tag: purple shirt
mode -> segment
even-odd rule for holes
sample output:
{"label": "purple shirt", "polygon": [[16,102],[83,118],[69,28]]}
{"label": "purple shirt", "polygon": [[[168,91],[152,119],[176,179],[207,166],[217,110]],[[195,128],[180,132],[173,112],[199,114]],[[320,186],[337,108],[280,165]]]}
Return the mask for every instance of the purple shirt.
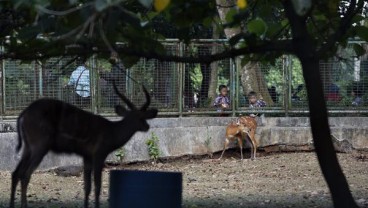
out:
{"label": "purple shirt", "polygon": [[266,106],[266,102],[261,99],[259,100],[257,100],[255,104],[249,104],[250,109],[251,108],[258,107],[265,107]]}
{"label": "purple shirt", "polygon": [[217,107],[220,107],[221,104],[225,104],[230,105],[230,98],[226,96],[219,95],[217,98],[216,96],[216,98],[213,105]]}

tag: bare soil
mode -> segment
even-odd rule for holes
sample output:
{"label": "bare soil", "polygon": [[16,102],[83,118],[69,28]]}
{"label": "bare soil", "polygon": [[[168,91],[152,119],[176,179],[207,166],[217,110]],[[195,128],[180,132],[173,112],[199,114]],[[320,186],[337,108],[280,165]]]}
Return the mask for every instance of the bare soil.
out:
{"label": "bare soil", "polygon": [[[128,169],[164,171],[178,171],[183,173],[183,208],[217,207],[304,207],[332,207],[332,203],[327,186],[322,176],[314,153],[288,153],[272,154],[260,153],[255,161],[247,159],[240,161],[238,151],[228,150],[225,154],[225,158],[221,161],[209,159],[208,157],[183,157],[178,159],[161,161],[155,164],[147,163],[126,164],[121,166],[109,166],[105,169],[103,182],[102,197],[102,207],[108,207],[108,187],[109,169]],[[81,176],[75,176],[65,177],[61,176],[54,171],[38,171],[32,177],[28,192],[28,198],[30,207],[44,208],[49,207],[82,207],[83,201],[83,180]],[[361,207],[368,207],[368,158],[366,153],[356,153],[354,154],[338,154],[339,160],[349,183],[353,196]],[[7,207],[9,198],[11,177],[10,172],[0,172],[0,207]],[[16,198],[19,205],[19,191]],[[218,158],[219,154],[215,154],[213,158]],[[249,159],[249,153],[244,155]]]}

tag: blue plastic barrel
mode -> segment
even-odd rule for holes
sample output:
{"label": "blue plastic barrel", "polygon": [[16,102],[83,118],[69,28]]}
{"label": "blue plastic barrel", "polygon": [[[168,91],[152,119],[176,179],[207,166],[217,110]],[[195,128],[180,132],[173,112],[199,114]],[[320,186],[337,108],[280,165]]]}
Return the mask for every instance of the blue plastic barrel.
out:
{"label": "blue plastic barrel", "polygon": [[109,206],[111,208],[180,208],[182,203],[182,173],[176,172],[162,172],[144,171],[122,170],[112,170],[110,173]]}

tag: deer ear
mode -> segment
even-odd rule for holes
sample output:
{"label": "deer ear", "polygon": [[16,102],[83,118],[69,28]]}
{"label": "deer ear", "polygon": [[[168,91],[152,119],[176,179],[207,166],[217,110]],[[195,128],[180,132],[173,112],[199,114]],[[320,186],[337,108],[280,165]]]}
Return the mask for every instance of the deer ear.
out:
{"label": "deer ear", "polygon": [[124,107],[120,105],[116,105],[115,107],[115,111],[117,115],[122,116],[124,117],[127,113],[127,111]]}
{"label": "deer ear", "polygon": [[158,110],[156,109],[150,109],[146,111],[145,110],[144,115],[145,119],[152,119],[156,117],[158,113]]}

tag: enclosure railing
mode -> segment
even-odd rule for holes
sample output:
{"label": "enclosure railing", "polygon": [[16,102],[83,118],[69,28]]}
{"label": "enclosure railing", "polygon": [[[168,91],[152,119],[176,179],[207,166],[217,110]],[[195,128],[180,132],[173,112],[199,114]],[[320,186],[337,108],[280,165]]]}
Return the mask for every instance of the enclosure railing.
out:
{"label": "enclosure railing", "polygon": [[[77,102],[75,98],[75,86],[71,85],[69,81],[72,73],[79,65],[72,57],[64,57],[27,63],[11,60],[4,60],[0,61],[1,71],[1,118],[15,116],[31,102],[42,97],[48,97],[66,101],[90,111],[108,116],[114,115],[113,108],[119,101],[112,88],[112,80],[115,80],[120,91],[126,94],[132,101],[138,105],[143,103],[145,98],[140,85],[145,85],[152,97],[152,107],[159,108],[161,116],[220,115],[213,105],[214,100],[218,94],[219,85],[225,85],[229,91],[228,95],[231,101],[230,106],[223,114],[228,114],[232,115],[253,113],[285,115],[308,114],[308,108],[306,92],[302,75],[302,68],[296,57],[285,55],[276,60],[274,64],[249,63],[243,67],[240,59],[228,59],[215,62],[210,65],[185,63],[163,62],[141,58],[135,66],[125,67],[120,64],[112,65],[108,60],[100,59],[96,56],[89,58],[85,65],[89,72],[90,94],[90,102],[82,104]],[[357,115],[368,113],[367,87],[368,83],[368,53],[358,59],[350,46],[358,42],[351,42],[348,49],[338,51],[336,57],[320,63],[321,75],[329,111],[332,114],[353,114]],[[164,45],[169,53],[175,55],[207,55],[220,52],[226,47],[226,40],[197,40],[188,45],[176,40],[165,40]],[[258,97],[266,100],[267,106],[260,108],[249,108],[249,102],[246,94],[254,90]],[[367,44],[359,42],[367,49]]]}

